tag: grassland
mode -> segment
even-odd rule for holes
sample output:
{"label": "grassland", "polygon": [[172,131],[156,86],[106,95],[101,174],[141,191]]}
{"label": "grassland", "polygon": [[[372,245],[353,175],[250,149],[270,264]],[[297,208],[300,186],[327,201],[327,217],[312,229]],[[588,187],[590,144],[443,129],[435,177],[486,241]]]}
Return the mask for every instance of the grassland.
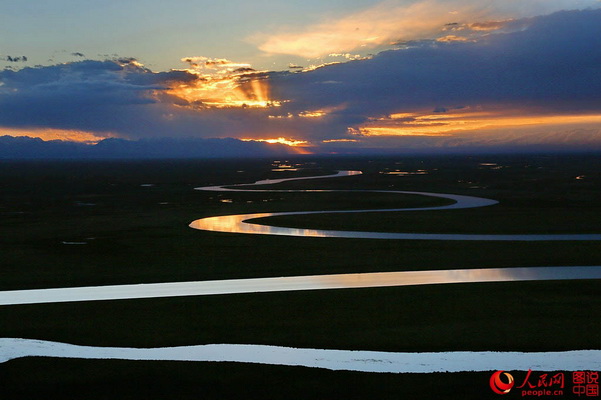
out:
{"label": "grassland", "polygon": [[[294,176],[295,172],[272,172],[271,160],[221,161],[0,163],[0,215],[0,290],[128,283],[220,279],[330,273],[552,265],[600,265],[601,247],[595,242],[515,243],[435,242],[269,237],[198,232],[187,227],[188,222],[207,215],[302,210],[409,207],[440,204],[438,200],[412,196],[356,193],[205,193],[192,190],[197,186],[251,182],[259,179]],[[505,283],[260,294],[0,307],[0,337],[25,337],[92,345],[129,346],[166,346],[209,343],[257,343],[294,346],[401,351],[488,350],[555,350],[601,348],[601,327],[594,311],[601,308],[599,281]],[[338,216],[328,215],[272,218],[275,223],[290,226],[392,231],[521,233],[556,232],[601,232],[601,158],[582,156],[509,156],[355,159],[300,159],[307,168],[300,174],[328,173],[335,169],[361,169],[365,175],[334,180],[287,182],[283,188],[416,190],[463,194],[500,199],[501,205],[477,210]],[[487,398],[486,374],[374,375],[293,368],[226,364],[160,363],[42,359],[23,359],[0,364],[0,380],[12,398],[312,398],[323,397],[366,398],[457,398],[453,390],[466,391],[462,398]],[[428,174],[399,176],[384,173],[397,170],[411,172],[425,170]]]}

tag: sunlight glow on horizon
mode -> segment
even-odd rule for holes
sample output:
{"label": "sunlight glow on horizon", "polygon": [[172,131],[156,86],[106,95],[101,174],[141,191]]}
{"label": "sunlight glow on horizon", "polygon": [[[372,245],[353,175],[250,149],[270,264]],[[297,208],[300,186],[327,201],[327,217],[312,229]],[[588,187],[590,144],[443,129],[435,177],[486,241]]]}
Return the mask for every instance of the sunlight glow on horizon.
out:
{"label": "sunlight glow on horizon", "polygon": [[304,146],[308,144],[308,141],[292,139],[288,139],[283,137],[279,137],[279,138],[268,139],[264,139],[244,138],[239,140],[245,141],[266,142],[266,143],[275,144],[282,144],[293,147],[300,146]]}
{"label": "sunlight glow on horizon", "polygon": [[263,142],[271,144],[282,144],[288,146],[295,154],[304,155],[314,154],[309,148],[313,146],[307,141],[303,140],[298,140],[290,138],[278,137],[280,138],[262,139],[254,139],[244,138],[239,140],[247,142]]}
{"label": "sunlight glow on horizon", "polygon": [[380,118],[369,121],[357,127],[349,129],[352,134],[364,136],[450,136],[455,133],[470,132],[481,130],[534,126],[553,126],[597,124],[601,123],[601,114],[563,115],[554,115],[536,114],[526,115],[504,111],[466,111],[464,112],[433,113],[403,113],[393,114],[388,118]]}
{"label": "sunlight glow on horizon", "polygon": [[99,133],[85,132],[87,131],[47,128],[16,128],[0,127],[0,136],[24,137],[37,138],[41,139],[44,141],[51,141],[55,140],[68,141],[88,144],[92,145],[97,143],[104,139],[118,137],[117,135],[110,133],[106,133],[101,137]]}

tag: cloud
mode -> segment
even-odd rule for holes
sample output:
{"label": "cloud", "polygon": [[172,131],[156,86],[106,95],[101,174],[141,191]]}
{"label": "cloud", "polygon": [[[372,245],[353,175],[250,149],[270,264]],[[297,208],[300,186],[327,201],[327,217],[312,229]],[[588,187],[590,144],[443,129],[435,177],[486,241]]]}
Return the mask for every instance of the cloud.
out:
{"label": "cloud", "polygon": [[452,136],[456,133],[467,133],[480,132],[493,130],[497,131],[512,128],[535,127],[539,130],[550,127],[571,126],[587,126],[592,127],[601,126],[601,113],[571,115],[567,114],[534,114],[528,110],[489,109],[485,111],[468,109],[441,113],[438,107],[434,113],[410,113],[394,114],[388,117],[375,118],[353,129],[353,134],[361,136]]}
{"label": "cloud", "polygon": [[0,124],[7,126],[38,126],[58,128],[100,130],[107,123],[101,120],[112,114],[114,119],[124,112],[119,109],[153,103],[152,99],[147,96],[150,91],[161,87],[152,83],[142,84],[130,80],[127,71],[131,71],[137,74],[144,75],[146,71],[132,64],[122,64],[112,61],[82,61],[82,62],[38,68],[27,68],[17,71],[0,71],[0,79],[3,84],[0,88],[0,106],[4,111],[0,116]]}
{"label": "cloud", "polygon": [[192,57],[185,57],[181,59],[181,61],[187,63],[191,69],[198,73],[219,74],[230,74],[234,72],[239,73],[245,73],[255,71],[249,63],[240,63],[225,59],[213,59],[201,56],[196,56]]}
{"label": "cloud", "polygon": [[[488,31],[502,28],[508,20],[546,14],[566,9],[579,9],[599,6],[598,0],[419,0],[415,1],[399,0],[388,0],[356,13],[326,20],[307,28],[301,32],[282,32],[274,34],[258,34],[248,40],[258,43],[259,49],[270,54],[286,54],[312,58],[322,57],[330,53],[344,53],[355,50],[371,49],[401,41],[419,40],[439,36],[445,36],[444,31],[455,24],[463,26],[464,35],[467,31]],[[465,25],[470,22],[474,25]]]}
{"label": "cloud", "polygon": [[15,63],[22,62],[26,62],[28,61],[28,57],[26,56],[12,56],[8,55],[2,59],[6,60],[4,61]]}
{"label": "cloud", "polygon": [[409,136],[395,137],[385,136],[375,137],[368,140],[357,139],[353,142],[335,141],[328,141],[320,146],[320,150],[325,153],[350,154],[461,154],[488,153],[530,153],[553,152],[597,152],[601,150],[601,129],[575,129],[547,132],[536,130],[509,129],[502,132],[496,131],[484,131],[477,134],[466,133],[450,136]]}
{"label": "cloud", "polygon": [[[72,130],[45,128],[0,128],[0,136],[23,137],[33,137],[48,141],[58,140],[63,141],[85,143],[97,143],[100,139],[91,132]],[[111,136],[110,134],[106,136]]]}
{"label": "cloud", "polygon": [[551,138],[542,132],[598,132],[601,95],[601,10],[563,12],[508,22],[513,27],[506,32],[490,31],[495,26],[483,25],[474,28],[474,21],[447,20],[445,37],[469,26],[487,34],[466,42],[428,40],[414,41],[401,49],[382,52],[369,59],[347,61],[355,53],[339,52],[342,62],[304,72],[261,72],[244,63],[203,57],[186,57],[187,68],[156,73],[131,57],[100,61],[85,60],[52,66],[0,71],[0,127],[17,129],[22,134],[42,130],[52,137],[66,137],[73,132],[89,141],[91,135],[101,138],[116,137],[131,139],[173,137],[261,139],[286,142],[307,141],[314,145],[377,146],[434,146],[438,143],[476,143],[479,134],[496,125],[497,138],[510,141],[500,130],[511,130]]}
{"label": "cloud", "polygon": [[254,71],[246,72],[240,70],[240,66],[230,62],[212,62],[210,67],[232,69],[231,73],[218,74],[214,76],[193,70],[175,70],[164,72],[152,72],[134,59],[122,58],[113,60],[97,61],[88,60],[45,67],[25,68],[18,71],[6,70],[0,72],[0,127],[38,130],[45,128],[93,133],[99,137],[114,137],[135,138],[173,136],[182,137],[208,137],[277,138],[288,134],[280,122],[270,121],[268,117],[275,105],[269,98],[268,76]]}
{"label": "cloud", "polygon": [[[441,43],[430,41],[417,42],[407,49],[383,52],[369,60],[349,62],[317,69],[308,73],[274,77],[272,84],[276,97],[295,99],[287,106],[288,112],[292,107],[305,108],[310,104],[317,108],[345,106],[338,114],[340,126],[329,131],[341,134],[343,127],[356,126],[394,113],[431,111],[437,107],[468,106],[491,112],[516,112],[519,108],[521,115],[564,114],[600,114],[601,88],[601,10],[583,11],[562,12],[529,20],[529,28],[522,31],[489,35],[475,42],[457,43]],[[323,83],[331,81],[339,82],[334,89]]]}

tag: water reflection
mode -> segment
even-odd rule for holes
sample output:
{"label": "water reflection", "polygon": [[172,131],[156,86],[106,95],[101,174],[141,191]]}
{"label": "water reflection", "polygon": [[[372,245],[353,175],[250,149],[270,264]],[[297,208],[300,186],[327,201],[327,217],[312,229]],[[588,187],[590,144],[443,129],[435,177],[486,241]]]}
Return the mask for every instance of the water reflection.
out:
{"label": "water reflection", "polygon": [[321,275],[204,281],[86,287],[8,291],[0,292],[0,305],[7,305],[110,300],[230,294],[338,289],[367,288],[440,284],[496,282],[531,281],[601,279],[601,266],[563,266],[561,267],[536,267],[410,271]]}
{"label": "water reflection", "polygon": [[260,218],[278,215],[289,215],[286,213],[258,213],[254,214],[231,215],[211,217],[200,219],[192,222],[189,226],[195,229],[219,232],[256,234],[271,235],[276,235],[280,234],[292,236],[299,236],[322,237],[327,236],[327,231],[311,230],[312,229],[279,228],[266,225],[261,225],[245,222],[246,219]]}
{"label": "water reflection", "polygon": [[[365,192],[376,193],[421,195],[452,200],[453,204],[443,206],[414,208],[315,211],[241,214],[209,217],[193,221],[189,226],[195,229],[208,231],[234,233],[307,237],[318,237],[405,240],[440,240],[463,241],[568,241],[601,240],[601,234],[458,234],[383,232],[361,231],[323,230],[279,227],[267,225],[268,221],[258,221],[258,219],[275,216],[320,214],[378,212],[423,211],[475,208],[494,205],[498,203],[494,200],[470,196],[436,193],[408,191],[364,190],[279,190],[253,189],[252,192]],[[340,171],[333,175],[264,180],[249,184],[228,185],[227,189],[221,186],[200,187],[196,190],[221,191],[241,191],[259,185],[275,184],[293,180],[341,177],[361,174],[361,171]]]}

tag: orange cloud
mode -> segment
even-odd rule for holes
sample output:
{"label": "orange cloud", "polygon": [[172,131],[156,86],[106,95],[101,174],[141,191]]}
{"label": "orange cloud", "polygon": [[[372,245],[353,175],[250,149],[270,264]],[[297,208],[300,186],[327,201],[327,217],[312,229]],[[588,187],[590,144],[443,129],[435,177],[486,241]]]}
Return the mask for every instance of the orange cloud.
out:
{"label": "orange cloud", "polygon": [[274,34],[260,34],[248,39],[258,44],[259,49],[270,54],[289,54],[313,59],[323,57],[329,54],[346,54],[350,51],[367,50],[409,40],[434,39],[446,35],[445,31],[453,31],[472,38],[502,28],[513,19],[541,15],[565,9],[583,8],[598,5],[597,0],[581,0],[576,4],[567,0],[550,0],[545,2],[536,0],[415,0],[411,2],[398,0],[384,0],[372,7],[336,19],[332,18],[308,27],[302,32],[282,32]]}
{"label": "orange cloud", "polygon": [[310,58],[316,58],[330,54],[345,54],[349,51],[364,48],[372,48],[383,45],[389,45],[400,40],[411,40],[435,37],[443,32],[446,24],[458,21],[465,22],[490,18],[494,13],[486,7],[481,7],[475,1],[449,0],[421,0],[408,5],[393,1],[384,1],[371,8],[335,20],[331,20],[309,27],[305,32],[286,33],[254,38],[255,41],[260,41],[259,49],[267,53],[276,54],[292,54]]}
{"label": "orange cloud", "polygon": [[196,108],[258,108],[275,107],[279,106],[282,102],[271,99],[270,86],[268,82],[260,77],[255,77],[247,79],[242,79],[238,76],[225,76],[227,77],[207,78],[199,79],[191,83],[178,84],[167,90],[168,94],[181,98]]}
{"label": "orange cloud", "polygon": [[468,25],[469,29],[476,31],[492,31],[500,29],[504,27],[507,23],[511,21],[512,20],[506,20],[504,21],[494,21],[480,22],[472,23]]}
{"label": "orange cloud", "polygon": [[69,130],[46,128],[8,128],[0,127],[0,135],[5,135],[17,137],[26,137],[39,138],[45,141],[56,140],[71,141],[85,143],[94,144],[105,138],[116,137],[114,134],[108,133],[101,134],[77,130]]}
{"label": "orange cloud", "polygon": [[451,35],[447,35],[439,38],[435,40],[437,41],[440,42],[465,42],[471,40],[467,38],[462,36]]}
{"label": "orange cloud", "polygon": [[[405,7],[391,7],[389,3],[381,3],[369,9],[335,20],[331,20],[309,27],[305,32],[297,33],[285,33],[263,38],[258,48],[266,53],[279,54],[291,54],[309,58],[315,58],[334,53],[346,53],[351,50],[367,47],[371,48],[381,44],[393,42],[402,39],[407,39],[434,34],[442,26],[454,18],[449,12],[453,11],[454,6],[441,4],[434,7],[434,1],[428,0]],[[437,8],[436,16],[432,16],[432,10]]]}
{"label": "orange cloud", "polygon": [[360,141],[356,139],[330,139],[328,140],[322,140],[322,143],[355,143]]}
{"label": "orange cloud", "polygon": [[509,110],[493,110],[489,111],[463,111],[443,113],[404,113],[394,114],[389,117],[372,120],[353,129],[352,134],[368,136],[450,136],[464,132],[472,132],[482,130],[498,130],[504,128],[565,126],[581,126],[598,127],[601,123],[601,114],[580,114],[576,115],[554,114],[540,114],[534,113],[526,114]]}
{"label": "orange cloud", "polygon": [[272,99],[270,85],[263,73],[253,69],[250,64],[238,63],[225,59],[211,59],[204,57],[186,57],[181,60],[191,65],[186,71],[198,77],[195,81],[183,83],[177,81],[166,93],[184,100],[195,108],[263,108],[280,106],[281,102]]}

